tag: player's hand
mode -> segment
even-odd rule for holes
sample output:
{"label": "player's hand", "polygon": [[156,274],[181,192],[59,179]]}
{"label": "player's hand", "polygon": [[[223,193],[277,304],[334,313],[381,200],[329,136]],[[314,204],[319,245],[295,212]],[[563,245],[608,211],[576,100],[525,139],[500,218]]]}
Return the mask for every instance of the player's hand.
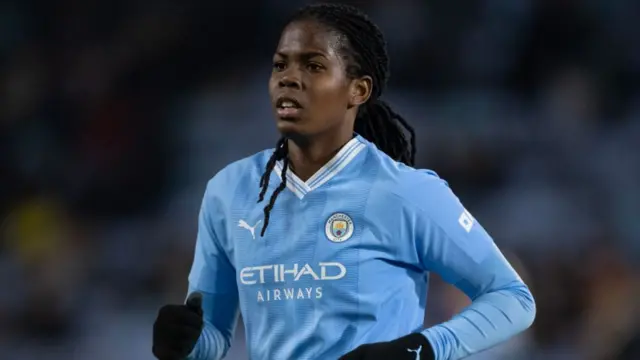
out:
{"label": "player's hand", "polygon": [[191,353],[202,331],[203,325],[202,296],[200,293],[192,293],[188,298],[185,305],[166,305],[161,308],[155,321],[153,328],[153,344],[152,351],[156,358],[160,360],[183,360]]}
{"label": "player's hand", "polygon": [[342,356],[339,360],[376,360],[380,359],[409,360],[435,360],[434,354],[430,344],[424,335],[418,333],[414,333],[392,341],[375,343],[362,345],[350,352]]}

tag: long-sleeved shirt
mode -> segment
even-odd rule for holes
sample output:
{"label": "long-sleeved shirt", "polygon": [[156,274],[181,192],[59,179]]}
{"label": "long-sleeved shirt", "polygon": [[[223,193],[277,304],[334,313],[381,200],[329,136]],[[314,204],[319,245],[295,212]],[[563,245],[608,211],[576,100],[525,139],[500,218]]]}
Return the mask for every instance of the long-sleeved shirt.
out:
{"label": "long-sleeved shirt", "polygon": [[[502,254],[486,231],[465,208],[446,183],[432,171],[415,169],[394,161],[362,137],[356,136],[330,161],[308,180],[302,181],[291,171],[286,172],[286,188],[276,199],[264,238],[260,233],[265,220],[263,209],[272,192],[281,183],[282,163],[277,163],[271,174],[265,203],[257,203],[260,179],[273,150],[267,150],[229,165],[209,181],[202,204],[194,259],[189,278],[189,291],[202,292],[205,328],[189,359],[221,359],[227,353],[240,311],[245,325],[248,352],[251,359],[336,359],[362,344],[391,340],[415,332],[422,332],[433,348],[437,360],[455,360],[491,347],[528,328],[535,318],[535,303],[530,291]],[[427,329],[422,328],[430,272],[437,273],[472,299],[472,304],[449,321]]]}

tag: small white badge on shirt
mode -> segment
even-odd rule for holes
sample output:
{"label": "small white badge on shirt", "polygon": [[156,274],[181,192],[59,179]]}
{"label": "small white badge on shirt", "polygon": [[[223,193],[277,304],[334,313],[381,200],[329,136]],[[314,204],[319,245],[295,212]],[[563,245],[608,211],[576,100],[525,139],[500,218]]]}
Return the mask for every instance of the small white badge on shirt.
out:
{"label": "small white badge on shirt", "polygon": [[475,222],[475,220],[471,214],[465,209],[464,210],[458,220],[459,223],[465,230],[468,234],[470,232]]}

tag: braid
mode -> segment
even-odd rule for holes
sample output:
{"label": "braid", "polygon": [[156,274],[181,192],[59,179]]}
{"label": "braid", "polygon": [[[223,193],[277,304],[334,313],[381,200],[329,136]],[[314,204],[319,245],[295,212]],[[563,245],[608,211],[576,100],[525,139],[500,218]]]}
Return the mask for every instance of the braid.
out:
{"label": "braid", "polygon": [[264,236],[264,234],[268,225],[270,217],[270,213],[274,206],[277,196],[286,188],[286,172],[289,166],[288,149],[288,142],[286,138],[282,137],[278,142],[272,155],[267,162],[266,168],[260,180],[260,184],[261,190],[259,196],[258,203],[262,202],[263,200],[269,185],[270,176],[278,160],[283,160],[281,176],[282,181],[272,194],[268,204],[264,209],[264,220],[261,232],[261,236]]}
{"label": "braid", "polygon": [[[415,165],[416,146],[414,129],[406,122],[406,120],[392,110],[388,104],[381,100],[369,101],[364,107],[359,110],[354,127],[354,131],[373,143],[388,155],[396,160],[411,166]],[[410,134],[410,140],[405,135],[405,130]]]}
{"label": "braid", "polygon": [[[359,107],[354,126],[354,131],[373,143],[382,151],[395,160],[411,166],[415,165],[415,131],[403,118],[392,110],[389,105],[380,99],[389,79],[389,58],[387,53],[386,42],[380,29],[363,12],[352,6],[341,4],[314,4],[302,8],[290,19],[289,23],[302,20],[313,20],[325,25],[339,37],[341,46],[339,52],[346,60],[346,73],[352,79],[368,76],[372,78],[372,93],[367,103]],[[274,206],[277,196],[286,188],[286,172],[289,166],[287,138],[280,138],[274,152],[267,162],[265,171],[260,180],[261,191],[258,202],[263,202],[269,183],[270,176],[278,160],[284,161],[281,175],[282,181],[272,194],[268,204],[264,209],[264,223],[261,233],[263,237],[269,222],[270,213]],[[408,140],[405,132],[409,132],[410,140]]]}
{"label": "braid", "polygon": [[286,142],[285,138],[281,138],[276,145],[276,148],[274,152],[267,162],[265,170],[260,180],[260,184],[261,190],[259,197],[258,203],[263,201],[268,187],[271,173],[275,166],[277,161],[283,159],[287,157],[287,151],[285,150]]}

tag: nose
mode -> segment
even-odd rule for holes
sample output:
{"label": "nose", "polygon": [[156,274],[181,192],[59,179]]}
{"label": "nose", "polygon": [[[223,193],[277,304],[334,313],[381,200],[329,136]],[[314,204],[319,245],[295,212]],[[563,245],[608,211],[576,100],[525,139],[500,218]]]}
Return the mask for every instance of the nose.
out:
{"label": "nose", "polygon": [[279,87],[284,88],[291,88],[296,89],[298,90],[302,88],[301,82],[299,77],[294,75],[295,74],[287,73],[289,74],[284,74],[280,79],[278,85],[279,83]]}

